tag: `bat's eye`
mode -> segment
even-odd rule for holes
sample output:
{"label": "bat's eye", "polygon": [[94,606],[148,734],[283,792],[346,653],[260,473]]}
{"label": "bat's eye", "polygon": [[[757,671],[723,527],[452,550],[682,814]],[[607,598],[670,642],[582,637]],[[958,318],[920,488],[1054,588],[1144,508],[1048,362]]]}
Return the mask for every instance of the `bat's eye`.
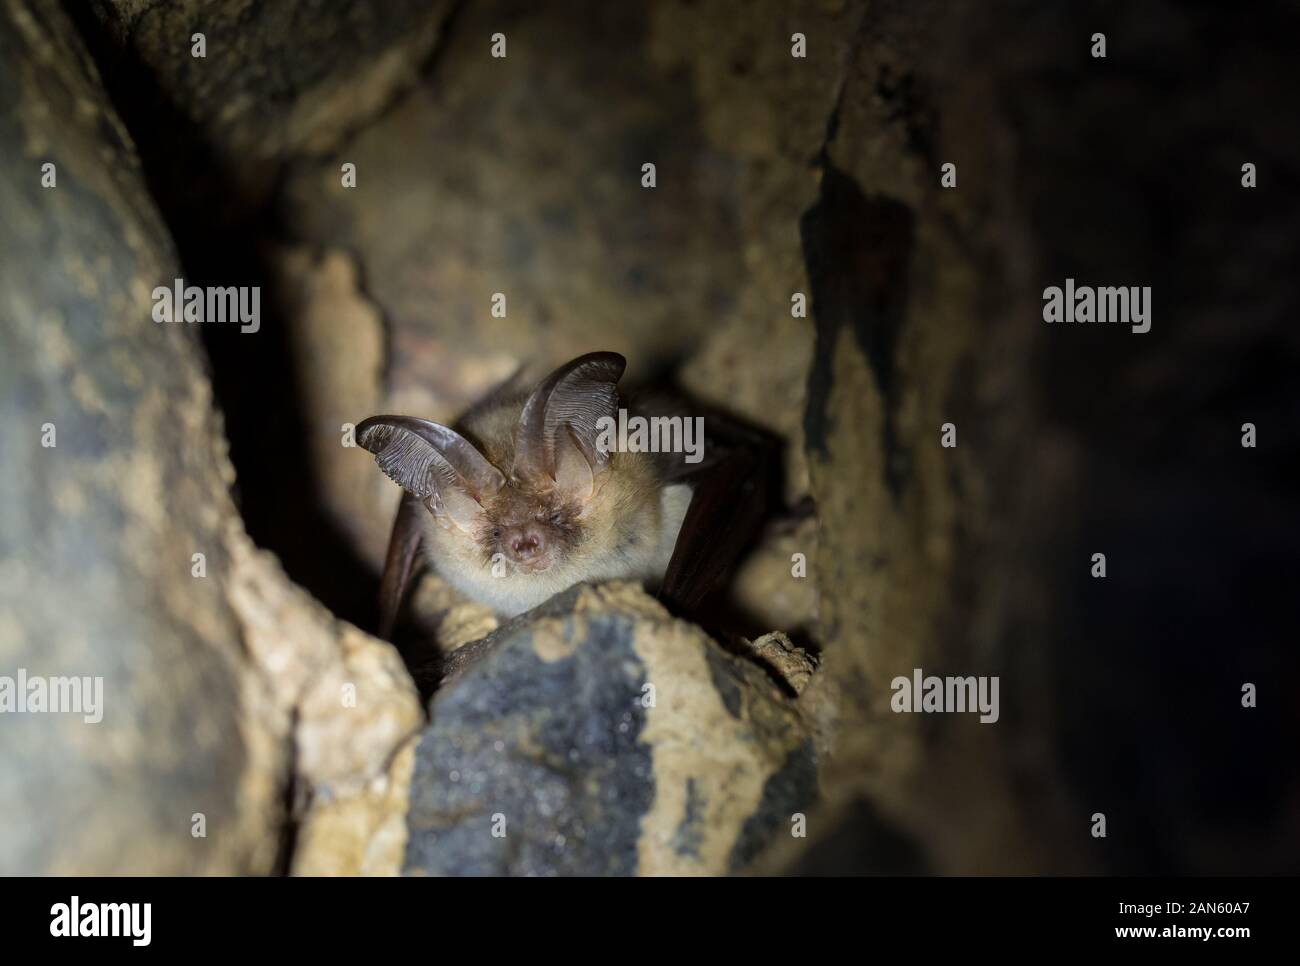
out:
{"label": "bat's eye", "polygon": [[548,519],[551,524],[557,525],[562,524],[563,514],[558,511],[551,514]]}
{"label": "bat's eye", "polygon": [[499,538],[501,534],[501,529],[497,528],[493,530],[493,538]]}

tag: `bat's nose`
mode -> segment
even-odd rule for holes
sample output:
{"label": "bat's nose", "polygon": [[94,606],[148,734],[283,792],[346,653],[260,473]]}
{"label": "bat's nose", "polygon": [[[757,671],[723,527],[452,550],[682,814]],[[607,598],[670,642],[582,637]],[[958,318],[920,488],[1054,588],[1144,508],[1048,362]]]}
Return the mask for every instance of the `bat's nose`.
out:
{"label": "bat's nose", "polygon": [[507,543],[514,559],[520,562],[530,561],[539,556],[544,548],[544,538],[539,531],[530,527],[517,530],[509,535]]}

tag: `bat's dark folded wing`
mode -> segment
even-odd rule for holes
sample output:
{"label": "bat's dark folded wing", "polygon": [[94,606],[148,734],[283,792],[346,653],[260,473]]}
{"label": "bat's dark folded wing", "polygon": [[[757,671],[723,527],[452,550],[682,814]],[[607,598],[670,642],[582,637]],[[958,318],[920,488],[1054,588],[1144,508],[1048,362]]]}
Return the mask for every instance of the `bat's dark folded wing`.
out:
{"label": "bat's dark folded wing", "polygon": [[699,464],[688,464],[679,457],[665,461],[664,474],[671,481],[693,482],[693,496],[659,592],[661,598],[676,610],[689,613],[726,580],[742,553],[753,543],[769,511],[779,473],[779,447],[770,436],[714,412],[706,416],[705,457]]}
{"label": "bat's dark folded wing", "polygon": [[379,595],[379,637],[391,641],[397,617],[415,571],[422,535],[420,515],[422,508],[419,502],[408,493],[404,493],[392,529]]}

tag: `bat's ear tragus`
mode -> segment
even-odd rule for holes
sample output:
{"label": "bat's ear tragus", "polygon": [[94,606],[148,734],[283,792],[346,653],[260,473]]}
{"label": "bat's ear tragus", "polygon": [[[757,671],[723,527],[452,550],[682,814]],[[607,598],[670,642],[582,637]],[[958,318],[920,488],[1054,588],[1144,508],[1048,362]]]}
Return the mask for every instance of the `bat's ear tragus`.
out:
{"label": "bat's ear tragus", "polygon": [[596,478],[605,468],[605,464],[593,466],[591,460],[582,450],[570,425],[566,422],[561,425],[555,439],[555,470],[553,477],[557,489],[564,497],[584,504],[590,501],[595,491]]}

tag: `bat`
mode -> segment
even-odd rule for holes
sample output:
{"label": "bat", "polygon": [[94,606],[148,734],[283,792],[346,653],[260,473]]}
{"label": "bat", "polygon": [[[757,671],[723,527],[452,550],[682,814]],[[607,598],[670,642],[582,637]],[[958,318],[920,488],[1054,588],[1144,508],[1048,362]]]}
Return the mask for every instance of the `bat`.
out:
{"label": "bat", "polygon": [[380,588],[380,637],[391,638],[402,603],[422,562],[428,564],[461,593],[506,617],[523,613],[578,582],[623,579],[643,580],[674,608],[689,611],[714,589],[747,545],[764,513],[763,446],[758,436],[721,419],[705,438],[703,458],[694,466],[680,453],[649,452],[610,445],[602,432],[619,418],[618,383],[627,364],[622,355],[597,351],[577,358],[554,370],[529,393],[503,393],[471,409],[453,428],[411,416],[376,415],[357,424],[357,442],[373,455],[380,470],[405,490],[394,524]]}

